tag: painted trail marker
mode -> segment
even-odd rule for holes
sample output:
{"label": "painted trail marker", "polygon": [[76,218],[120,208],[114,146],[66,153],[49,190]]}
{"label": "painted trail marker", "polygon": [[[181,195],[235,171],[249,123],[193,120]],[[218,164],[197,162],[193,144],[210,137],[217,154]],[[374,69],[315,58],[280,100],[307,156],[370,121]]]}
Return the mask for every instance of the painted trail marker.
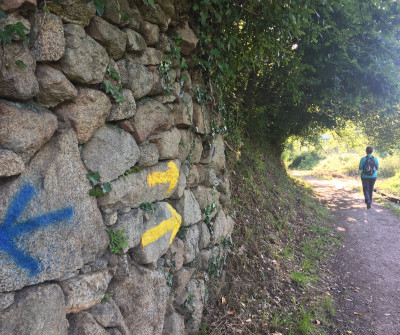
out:
{"label": "painted trail marker", "polygon": [[28,184],[20,189],[14,196],[7,210],[3,221],[0,225],[0,251],[9,255],[18,266],[29,271],[30,277],[37,275],[41,270],[41,262],[31,257],[28,253],[21,249],[17,248],[16,243],[21,236],[31,233],[41,228],[59,223],[73,217],[74,213],[72,208],[68,207],[31,218],[19,223],[18,220],[26,206],[35,195],[35,191],[32,185]]}
{"label": "painted trail marker", "polygon": [[170,194],[176,185],[178,181],[179,175],[179,170],[176,164],[172,161],[171,161],[167,163],[168,168],[170,168],[166,171],[162,172],[158,172],[158,171],[150,173],[147,178],[147,182],[150,188],[158,184],[164,184],[169,183],[169,187],[166,193],[166,195]]}

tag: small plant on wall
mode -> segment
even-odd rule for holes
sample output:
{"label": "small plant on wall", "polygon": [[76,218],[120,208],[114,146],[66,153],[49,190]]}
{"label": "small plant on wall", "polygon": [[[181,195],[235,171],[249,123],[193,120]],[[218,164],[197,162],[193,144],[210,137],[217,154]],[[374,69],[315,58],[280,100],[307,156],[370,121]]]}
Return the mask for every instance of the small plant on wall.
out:
{"label": "small plant on wall", "polygon": [[121,255],[126,247],[128,247],[128,238],[123,230],[119,230],[119,229],[115,230],[111,229],[107,229],[107,233],[109,234],[110,242],[109,248],[111,252],[117,255]]}

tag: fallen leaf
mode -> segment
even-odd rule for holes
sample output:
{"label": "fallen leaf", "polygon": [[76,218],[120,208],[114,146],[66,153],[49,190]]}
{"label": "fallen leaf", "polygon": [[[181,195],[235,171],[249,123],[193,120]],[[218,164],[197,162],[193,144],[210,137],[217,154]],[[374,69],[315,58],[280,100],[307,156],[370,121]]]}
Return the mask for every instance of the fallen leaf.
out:
{"label": "fallen leaf", "polygon": [[226,299],[227,298],[223,297],[221,298],[221,302],[223,305],[226,304]]}
{"label": "fallen leaf", "polygon": [[387,316],[390,316],[392,314],[387,313],[383,315]]}
{"label": "fallen leaf", "polygon": [[316,320],[316,324],[319,325],[320,325],[321,322],[318,320]]}
{"label": "fallen leaf", "polygon": [[230,311],[225,312],[228,314],[226,315],[235,315],[236,313],[236,311],[234,310]]}
{"label": "fallen leaf", "polygon": [[345,332],[349,333],[347,334],[352,334],[352,331],[349,330]]}
{"label": "fallen leaf", "polygon": [[354,312],[355,315],[362,316],[363,314],[364,313],[360,313]]}
{"label": "fallen leaf", "polygon": [[244,308],[245,306],[245,304],[241,302],[240,303]]}
{"label": "fallen leaf", "polygon": [[252,320],[250,318],[245,321],[248,323],[250,323]]}

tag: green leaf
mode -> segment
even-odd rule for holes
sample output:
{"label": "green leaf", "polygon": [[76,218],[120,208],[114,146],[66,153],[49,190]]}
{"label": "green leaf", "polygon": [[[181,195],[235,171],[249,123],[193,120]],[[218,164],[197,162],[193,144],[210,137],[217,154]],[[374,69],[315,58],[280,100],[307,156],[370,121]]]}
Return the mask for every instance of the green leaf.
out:
{"label": "green leaf", "polygon": [[102,16],[104,12],[104,10],[106,3],[107,0],[93,0],[93,2],[96,8],[97,14],[100,16]]}
{"label": "green leaf", "polygon": [[112,188],[111,189],[111,185],[108,181],[107,183],[103,183],[101,186],[101,188],[104,193],[108,193],[111,192]]}
{"label": "green leaf", "polygon": [[45,12],[50,14],[50,9],[48,7],[44,7],[43,9]]}
{"label": "green leaf", "polygon": [[115,79],[116,80],[120,80],[120,76],[119,75],[115,69],[113,67],[109,66],[107,69],[107,71],[111,78]]}
{"label": "green leaf", "polygon": [[90,190],[89,191],[89,196],[91,196],[100,197],[104,195],[104,194],[101,188],[94,188]]}
{"label": "green leaf", "polygon": [[26,71],[28,70],[28,68],[25,63],[21,60],[17,60],[16,59],[15,64],[21,68]]}
{"label": "green leaf", "polygon": [[119,103],[124,101],[125,99],[122,93],[120,93],[116,96],[115,101],[117,103]]}
{"label": "green leaf", "polygon": [[91,172],[86,174],[86,177],[95,187],[98,183],[99,185],[100,176],[98,172]]}
{"label": "green leaf", "polygon": [[117,8],[113,9],[116,10],[114,11],[121,15],[121,20],[124,21],[128,21],[133,18],[132,17],[132,16],[128,14],[124,13]]}

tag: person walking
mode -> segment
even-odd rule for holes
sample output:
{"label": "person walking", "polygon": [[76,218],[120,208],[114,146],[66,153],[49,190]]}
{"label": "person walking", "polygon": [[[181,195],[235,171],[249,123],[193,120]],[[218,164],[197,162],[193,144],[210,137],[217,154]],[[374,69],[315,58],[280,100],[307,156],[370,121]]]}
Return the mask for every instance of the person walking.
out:
{"label": "person walking", "polygon": [[361,176],[364,196],[366,205],[367,205],[367,209],[371,209],[372,200],[372,196],[374,187],[377,177],[377,171],[379,168],[378,158],[372,156],[373,148],[369,146],[366,149],[366,156],[361,158],[359,168],[359,170],[362,170]]}

